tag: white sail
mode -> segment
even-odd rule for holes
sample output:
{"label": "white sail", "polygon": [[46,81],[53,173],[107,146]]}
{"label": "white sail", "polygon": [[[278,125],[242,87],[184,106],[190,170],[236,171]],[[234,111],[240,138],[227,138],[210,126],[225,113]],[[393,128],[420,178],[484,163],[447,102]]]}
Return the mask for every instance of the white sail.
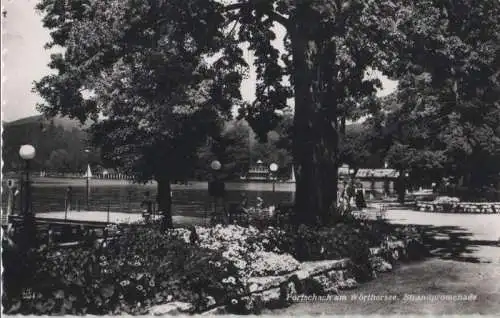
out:
{"label": "white sail", "polygon": [[292,164],[292,166],[291,177],[289,181],[290,182],[296,182],[294,168]]}
{"label": "white sail", "polygon": [[88,165],[87,170],[84,176],[86,178],[92,178],[92,174],[91,170],[90,165]]}

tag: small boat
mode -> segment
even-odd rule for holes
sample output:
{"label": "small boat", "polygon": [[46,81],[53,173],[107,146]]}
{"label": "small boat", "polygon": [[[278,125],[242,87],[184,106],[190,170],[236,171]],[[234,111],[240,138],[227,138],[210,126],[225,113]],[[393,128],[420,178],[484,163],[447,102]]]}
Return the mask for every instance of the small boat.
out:
{"label": "small boat", "polygon": [[291,175],[290,179],[285,182],[289,183],[296,183],[296,181],[294,169],[294,168],[292,164]]}

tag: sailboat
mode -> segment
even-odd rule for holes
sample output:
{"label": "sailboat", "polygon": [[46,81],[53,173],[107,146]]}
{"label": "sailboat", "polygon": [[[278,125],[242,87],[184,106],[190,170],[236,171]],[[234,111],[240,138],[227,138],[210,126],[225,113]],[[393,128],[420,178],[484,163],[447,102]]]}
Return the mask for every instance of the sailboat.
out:
{"label": "sailboat", "polygon": [[84,176],[83,177],[88,179],[93,177],[92,172],[90,166],[90,164],[88,164],[86,172]]}
{"label": "sailboat", "polygon": [[289,180],[288,179],[287,183],[295,183],[296,181],[294,169],[294,167],[292,164],[291,176]]}

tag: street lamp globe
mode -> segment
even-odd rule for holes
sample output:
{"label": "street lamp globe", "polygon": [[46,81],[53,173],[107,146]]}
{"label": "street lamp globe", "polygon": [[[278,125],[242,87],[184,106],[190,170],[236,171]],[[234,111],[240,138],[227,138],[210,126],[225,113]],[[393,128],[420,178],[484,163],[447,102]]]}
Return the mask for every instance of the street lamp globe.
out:
{"label": "street lamp globe", "polygon": [[210,164],[212,170],[217,171],[221,169],[221,163],[217,160],[215,160],[211,162],[211,166]]}
{"label": "street lamp globe", "polygon": [[278,169],[278,165],[275,163],[271,163],[269,167],[269,170],[272,172],[276,172]]}
{"label": "street lamp globe", "polygon": [[34,147],[31,145],[27,144],[21,146],[19,152],[20,157],[25,160],[30,160],[34,158],[36,153],[36,151]]}

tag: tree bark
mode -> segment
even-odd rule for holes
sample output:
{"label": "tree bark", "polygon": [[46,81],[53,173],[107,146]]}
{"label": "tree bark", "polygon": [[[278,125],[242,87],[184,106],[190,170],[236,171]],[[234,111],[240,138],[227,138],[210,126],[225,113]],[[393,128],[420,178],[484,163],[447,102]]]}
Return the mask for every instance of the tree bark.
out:
{"label": "tree bark", "polygon": [[307,17],[307,5],[304,5],[304,9],[297,8],[296,14],[291,20],[293,24],[290,31],[294,66],[293,81],[295,92],[295,107],[294,126],[293,153],[296,166],[296,185],[295,208],[296,222],[300,224],[326,224],[336,209],[337,187],[337,171],[336,154],[338,135],[336,125],[331,123],[327,112],[323,112],[326,108],[321,104],[323,100],[318,95],[321,91],[322,82],[321,78],[315,87],[314,78],[319,70],[318,57],[315,52],[317,48],[309,29],[310,21]]}
{"label": "tree bark", "polygon": [[172,213],[172,208],[171,185],[171,180],[167,177],[162,177],[155,180],[158,182],[158,193],[157,195],[158,209],[162,216],[163,216],[161,226],[161,230],[163,231],[169,228],[173,228]]}

